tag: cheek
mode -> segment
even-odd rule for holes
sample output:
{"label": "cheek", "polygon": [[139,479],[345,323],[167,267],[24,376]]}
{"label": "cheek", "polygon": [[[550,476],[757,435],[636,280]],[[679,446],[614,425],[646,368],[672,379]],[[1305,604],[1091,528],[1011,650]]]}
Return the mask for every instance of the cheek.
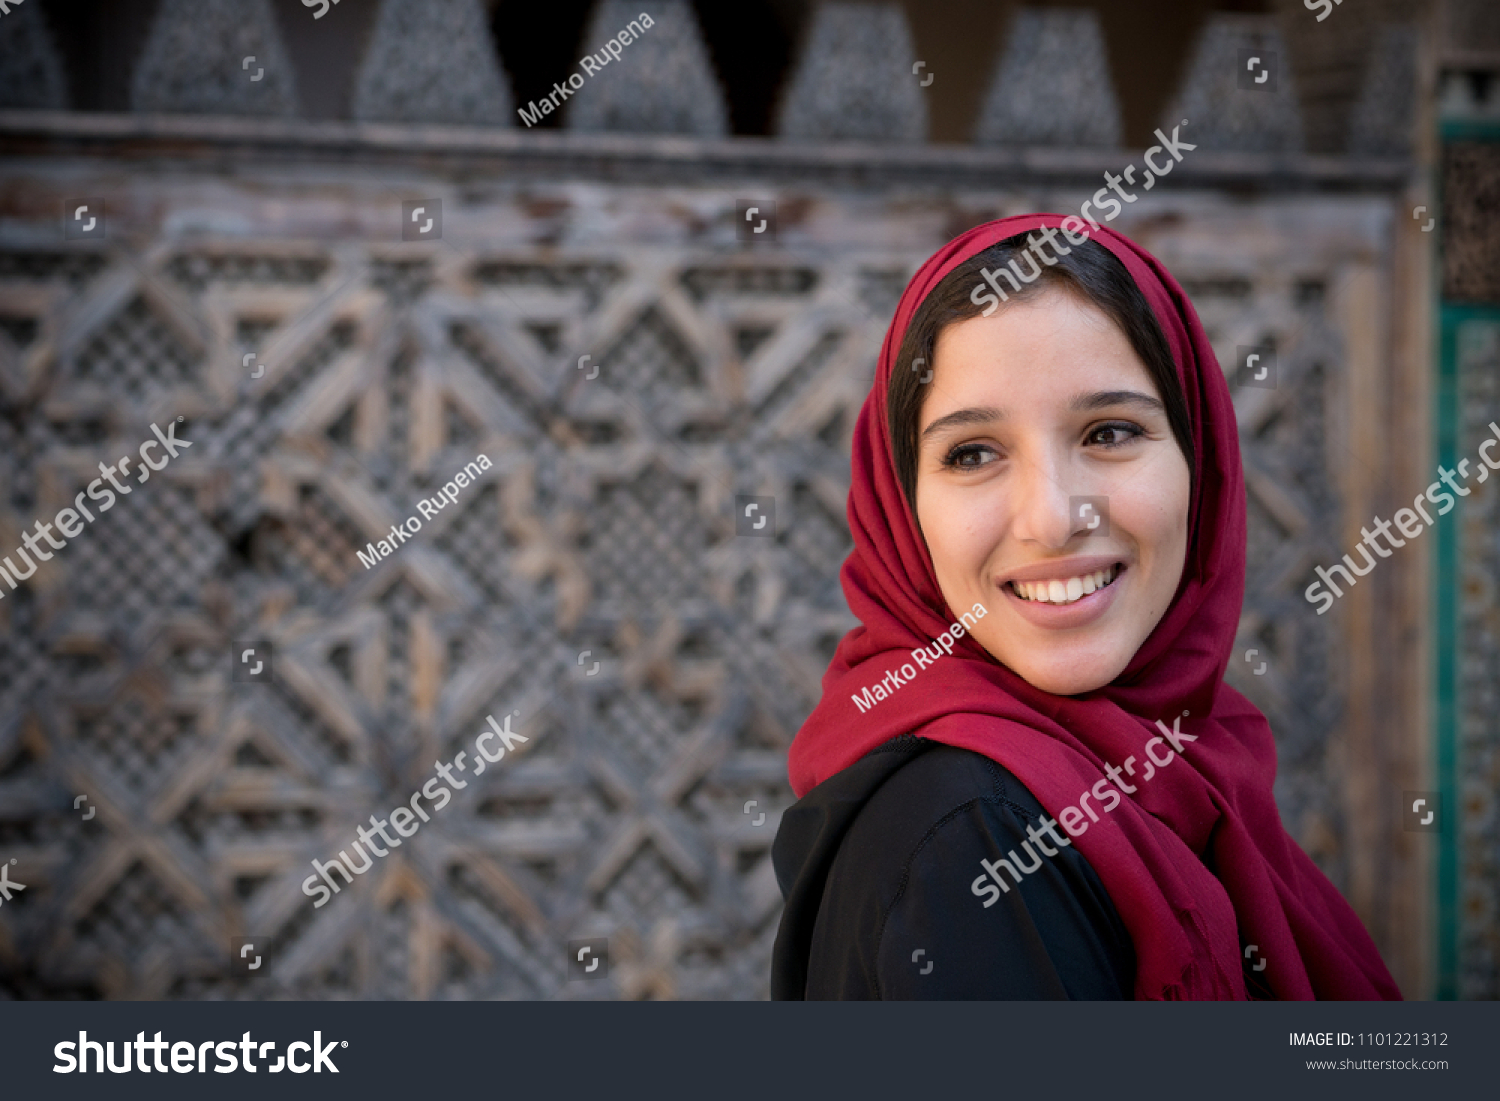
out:
{"label": "cheek", "polygon": [[989,558],[998,539],[1002,511],[999,502],[984,500],[972,494],[947,494],[940,488],[923,496],[919,490],[918,516],[938,576],[962,581],[980,569]]}
{"label": "cheek", "polygon": [[1173,543],[1181,541],[1186,531],[1186,501],[1180,503],[1154,494],[1143,500],[1121,502],[1126,506],[1116,514],[1112,508],[1112,516],[1117,515],[1122,527],[1136,540],[1143,552],[1158,554],[1170,548]]}
{"label": "cheek", "polygon": [[1186,548],[1190,494],[1189,477],[1184,463],[1180,461],[1169,470],[1163,472],[1163,477],[1138,479],[1130,488],[1111,498],[1111,516],[1119,525],[1122,533],[1136,543],[1137,549],[1155,572],[1173,575],[1155,578],[1161,585],[1175,587]]}

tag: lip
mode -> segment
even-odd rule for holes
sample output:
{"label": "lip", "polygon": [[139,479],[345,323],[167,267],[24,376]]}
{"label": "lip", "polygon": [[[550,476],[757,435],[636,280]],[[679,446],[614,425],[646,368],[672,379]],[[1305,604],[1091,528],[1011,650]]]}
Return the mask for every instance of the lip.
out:
{"label": "lip", "polygon": [[[1104,615],[1119,595],[1118,591],[1130,572],[1130,566],[1117,557],[1090,556],[1056,561],[1025,568],[1006,575],[1000,583],[1002,594],[1016,613],[1034,626],[1056,630],[1068,629],[1086,626]],[[1034,581],[1070,577],[1106,568],[1117,564],[1121,565],[1116,577],[1110,584],[1070,604],[1061,606],[1038,601],[1028,601],[1016,594],[1008,584],[1010,580]]]}
{"label": "lip", "polygon": [[1013,580],[1032,581],[1068,578],[1098,571],[1119,563],[1123,566],[1129,565],[1121,555],[1089,555],[1051,560],[1016,569],[998,576],[995,580],[997,585],[1004,586]]}

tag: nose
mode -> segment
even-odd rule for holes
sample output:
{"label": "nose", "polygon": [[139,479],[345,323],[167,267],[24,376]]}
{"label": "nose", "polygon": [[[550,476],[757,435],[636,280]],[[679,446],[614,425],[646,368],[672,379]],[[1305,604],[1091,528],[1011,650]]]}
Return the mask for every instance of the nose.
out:
{"label": "nose", "polygon": [[1048,550],[1062,551],[1084,524],[1080,518],[1071,514],[1070,501],[1073,496],[1087,492],[1086,488],[1071,485],[1068,464],[1048,453],[1031,456],[1019,463],[1010,487],[1011,532],[1017,539]]}

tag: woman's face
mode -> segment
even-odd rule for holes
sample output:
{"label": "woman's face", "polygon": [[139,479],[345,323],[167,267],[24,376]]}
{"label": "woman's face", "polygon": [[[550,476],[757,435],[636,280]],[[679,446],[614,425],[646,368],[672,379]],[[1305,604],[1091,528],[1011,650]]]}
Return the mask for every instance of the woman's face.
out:
{"label": "woman's face", "polygon": [[918,422],[917,513],[948,608],[963,612],[979,601],[988,612],[971,634],[994,658],[1040,689],[1059,695],[1078,695],[1106,685],[1118,676],[1164,614],[1179,584],[1186,553],[1190,472],[1147,368],[1109,316],[1070,292],[1052,288],[1028,300],[1010,303],[994,314],[951,324],[940,335]]}

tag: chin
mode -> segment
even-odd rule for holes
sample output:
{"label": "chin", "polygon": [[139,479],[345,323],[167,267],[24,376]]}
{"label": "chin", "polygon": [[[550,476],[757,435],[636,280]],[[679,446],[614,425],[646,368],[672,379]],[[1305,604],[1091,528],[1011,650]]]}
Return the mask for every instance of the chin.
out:
{"label": "chin", "polygon": [[1014,663],[1002,662],[1034,687],[1057,696],[1078,696],[1101,688],[1112,682],[1128,664],[1128,658],[1119,661],[1116,656],[1085,658],[1064,653],[1050,660],[1038,661],[1034,654]]}

